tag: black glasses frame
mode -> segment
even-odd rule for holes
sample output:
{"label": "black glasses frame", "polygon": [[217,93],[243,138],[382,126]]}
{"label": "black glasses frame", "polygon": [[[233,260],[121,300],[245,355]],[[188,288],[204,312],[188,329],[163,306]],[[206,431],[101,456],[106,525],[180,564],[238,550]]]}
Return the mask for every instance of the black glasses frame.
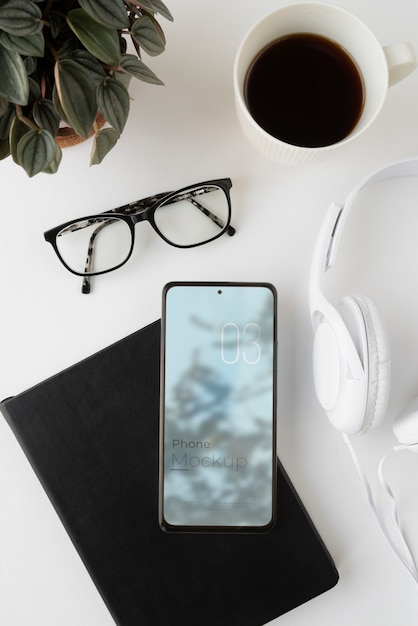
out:
{"label": "black glasses frame", "polygon": [[[148,221],[156,233],[169,245],[179,248],[191,248],[206,244],[216,239],[226,233],[230,236],[234,235],[236,231],[230,224],[231,216],[231,208],[230,191],[232,183],[230,178],[225,178],[206,181],[185,187],[175,191],[167,192],[147,197],[105,212],[74,219],[66,222],[44,232],[44,239],[51,244],[57,256],[66,269],[73,274],[81,276],[85,279],[83,283],[83,293],[90,293],[90,286],[89,277],[105,274],[122,267],[131,257],[135,242],[135,225],[140,222]],[[109,269],[98,271],[89,271],[89,266],[94,249],[94,240],[101,228],[108,224],[113,223],[111,219],[98,225],[98,229],[92,234],[87,255],[86,268],[84,272],[80,272],[71,268],[62,257],[59,251],[56,239],[58,234],[78,222],[85,222],[87,226],[106,217],[124,221],[129,227],[131,234],[131,247],[124,261]],[[198,203],[195,197],[187,198],[220,228],[220,232],[209,239],[199,243],[183,245],[172,243],[159,229],[154,218],[155,211],[163,204],[169,204],[178,200],[181,194],[196,192],[196,197],[200,194],[205,193],[205,187],[212,187],[220,188],[225,194],[228,206],[228,216],[226,222]]]}

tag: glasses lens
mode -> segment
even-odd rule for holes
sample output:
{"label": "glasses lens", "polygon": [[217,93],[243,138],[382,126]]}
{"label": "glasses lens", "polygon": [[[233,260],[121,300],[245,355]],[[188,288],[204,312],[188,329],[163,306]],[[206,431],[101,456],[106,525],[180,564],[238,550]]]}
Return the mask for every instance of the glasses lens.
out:
{"label": "glasses lens", "polygon": [[59,253],[64,261],[70,269],[78,273],[86,275],[109,271],[123,264],[127,259],[130,253],[132,245],[132,235],[129,225],[124,221],[116,217],[98,216],[97,217],[85,218],[68,225],[57,234],[56,242]]}
{"label": "glasses lens", "polygon": [[221,235],[229,225],[230,213],[228,199],[224,191],[216,185],[207,185],[199,187],[191,188],[171,197],[157,208],[154,215],[155,224],[162,235],[170,242],[181,247],[203,244]]}

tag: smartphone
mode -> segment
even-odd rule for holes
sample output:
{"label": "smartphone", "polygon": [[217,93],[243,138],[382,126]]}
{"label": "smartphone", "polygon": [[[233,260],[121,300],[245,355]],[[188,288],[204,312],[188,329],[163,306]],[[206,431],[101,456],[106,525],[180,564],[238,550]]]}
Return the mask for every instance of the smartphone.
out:
{"label": "smartphone", "polygon": [[261,532],[269,530],[275,522],[276,478],[276,340],[277,295],[274,286],[268,283],[203,283],[177,282],[167,284],[163,290],[161,376],[159,520],[162,530],[190,532]]}

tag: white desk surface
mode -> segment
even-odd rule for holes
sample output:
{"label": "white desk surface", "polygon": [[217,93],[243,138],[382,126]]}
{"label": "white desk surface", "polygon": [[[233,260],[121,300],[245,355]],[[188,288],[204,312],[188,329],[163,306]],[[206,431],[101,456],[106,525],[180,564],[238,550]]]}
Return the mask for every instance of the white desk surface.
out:
{"label": "white desk surface", "polygon": [[[175,18],[174,24],[161,20],[167,37],[167,50],[160,58],[144,59],[165,82],[165,88],[133,82],[131,113],[121,140],[100,166],[88,167],[91,142],[66,150],[58,175],[30,178],[9,159],[0,163],[0,398],[16,394],[160,317],[161,287],[170,280],[237,280],[270,281],[277,286],[280,301],[279,396],[278,451],[288,472],[337,565],[341,579],[334,589],[274,621],[282,626],[387,626],[418,624],[418,588],[384,542],[373,520],[342,437],[330,426],[314,395],[311,366],[312,337],[307,297],[309,267],[316,236],[329,202],[343,199],[354,184],[373,169],[393,160],[418,154],[418,71],[391,89],[379,118],[363,138],[327,160],[298,168],[284,168],[266,159],[247,142],[236,120],[231,80],[233,61],[238,44],[252,24],[283,3],[277,1],[215,0],[207,3],[166,0]],[[7,626],[109,626],[114,623],[6,422],[0,419],[0,624]],[[377,430],[354,441],[369,477],[377,485],[376,470],[379,459],[395,442],[391,426],[395,413],[417,393],[418,346],[416,273],[417,181],[410,179],[369,190],[350,215],[341,253],[328,284],[336,297],[360,291],[374,298],[388,327],[393,359],[393,376],[387,421]],[[135,254],[123,269],[95,280],[93,293],[87,296],[80,293],[80,280],[63,269],[43,237],[43,231],[68,219],[103,210],[150,194],[225,175],[232,178],[233,223],[238,233],[196,250],[178,250],[165,245],[148,226],[138,226]],[[413,0],[389,1],[379,5],[369,0],[341,0],[337,3],[360,16],[374,31],[382,44],[409,39],[418,50],[418,8]],[[388,460],[386,475],[400,502],[400,513],[404,528],[418,559],[418,455],[404,452]],[[379,491],[379,504],[387,511],[385,496]]]}

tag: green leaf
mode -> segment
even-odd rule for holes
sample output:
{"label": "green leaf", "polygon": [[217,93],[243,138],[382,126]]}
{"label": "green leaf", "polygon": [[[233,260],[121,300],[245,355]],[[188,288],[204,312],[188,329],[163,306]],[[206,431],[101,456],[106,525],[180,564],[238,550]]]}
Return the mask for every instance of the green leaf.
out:
{"label": "green leaf", "polygon": [[57,45],[58,43],[62,43],[56,51],[58,57],[62,59],[65,58],[69,58],[74,51],[80,48],[80,43],[77,37],[73,36],[63,35],[63,38],[56,41]]}
{"label": "green leaf", "polygon": [[104,63],[111,65],[116,65],[119,63],[120,51],[118,34],[116,30],[106,27],[98,23],[82,9],[75,9],[70,11],[67,17],[67,21],[70,27],[81,42],[91,54]]}
{"label": "green leaf", "polygon": [[80,135],[86,139],[94,121],[97,112],[96,93],[96,86],[88,71],[76,61],[69,59],[64,59],[57,62],[55,66],[55,79],[57,91],[60,103],[64,112],[65,118],[70,126]]}
{"label": "green leaf", "polygon": [[132,27],[132,36],[150,56],[156,56],[162,53],[165,48],[164,40],[159,30],[150,17],[146,15],[143,15],[136,19]]}
{"label": "green leaf", "polygon": [[129,90],[130,83],[132,79],[132,75],[126,72],[118,71],[114,73],[115,80],[116,79],[123,84],[126,89]]}
{"label": "green leaf", "polygon": [[9,135],[11,125],[16,116],[16,111],[14,105],[8,103],[8,107],[4,114],[0,118],[0,139],[6,139]]}
{"label": "green leaf", "polygon": [[60,119],[51,100],[43,98],[34,103],[32,114],[35,122],[40,128],[48,130],[54,137],[58,134]]}
{"label": "green leaf", "polygon": [[52,174],[56,173],[59,167],[60,163],[62,159],[62,151],[60,147],[56,144],[56,146],[55,153],[53,158],[50,162],[42,171],[43,173]]}
{"label": "green leaf", "polygon": [[25,56],[43,57],[44,55],[45,43],[43,33],[41,32],[23,37],[14,35],[4,32],[0,32],[0,43],[6,48]]}
{"label": "green leaf", "polygon": [[53,85],[52,96],[52,100],[56,111],[60,119],[68,125],[69,125],[68,121],[65,116],[65,114],[62,108],[59,98],[56,86],[56,84]]}
{"label": "green leaf", "polygon": [[126,7],[122,0],[113,0],[113,2],[109,2],[108,0],[79,0],[79,5],[96,21],[105,26],[115,29],[129,28],[129,21]]}
{"label": "green leaf", "polygon": [[64,17],[60,15],[53,14],[49,14],[49,22],[51,30],[51,34],[53,39],[57,39],[62,28],[64,23]]}
{"label": "green leaf", "polygon": [[9,141],[10,145],[10,150],[12,157],[15,162],[19,164],[17,156],[17,146],[21,138],[33,128],[29,126],[17,116],[13,120],[10,129]]}
{"label": "green leaf", "polygon": [[119,66],[123,71],[128,73],[140,80],[150,83],[160,85],[164,84],[143,62],[134,55],[128,54],[122,56]]}
{"label": "green leaf", "polygon": [[27,75],[29,76],[34,73],[37,68],[37,61],[35,57],[34,57],[29,56],[24,59],[24,64],[26,71]]}
{"label": "green leaf", "polygon": [[130,103],[129,95],[127,89],[117,79],[111,78],[107,78],[97,87],[97,101],[99,109],[111,126],[121,135],[129,113]]}
{"label": "green leaf", "polygon": [[33,102],[41,98],[41,86],[31,77],[30,76],[28,80],[29,82],[29,102]]}
{"label": "green leaf", "polygon": [[8,108],[9,105],[7,100],[3,98],[0,98],[0,118],[7,112]]}
{"label": "green leaf", "polygon": [[27,173],[30,178],[47,168],[55,156],[56,146],[54,138],[48,130],[31,130],[19,140],[17,147],[17,157],[18,161]]}
{"label": "green leaf", "polygon": [[87,69],[95,81],[101,81],[106,75],[105,71],[101,63],[91,54],[85,50],[76,50],[71,54],[71,58]]}
{"label": "green leaf", "polygon": [[104,158],[116,144],[119,138],[119,133],[112,128],[107,128],[99,131],[96,134],[93,145],[90,162],[90,165],[100,164]]}
{"label": "green leaf", "polygon": [[43,26],[41,9],[33,2],[29,0],[10,0],[0,7],[0,28],[8,33],[19,36],[25,36],[34,34],[41,31]]}
{"label": "green leaf", "polygon": [[160,0],[141,0],[141,7],[154,13],[158,13],[170,21],[173,21],[173,17],[171,13],[164,3]]}
{"label": "green leaf", "polygon": [[20,55],[13,51],[0,47],[0,96],[15,104],[26,105],[28,101],[29,91],[29,84],[25,66]]}
{"label": "green leaf", "polygon": [[2,160],[10,155],[10,152],[9,143],[8,139],[0,139],[0,160]]}

